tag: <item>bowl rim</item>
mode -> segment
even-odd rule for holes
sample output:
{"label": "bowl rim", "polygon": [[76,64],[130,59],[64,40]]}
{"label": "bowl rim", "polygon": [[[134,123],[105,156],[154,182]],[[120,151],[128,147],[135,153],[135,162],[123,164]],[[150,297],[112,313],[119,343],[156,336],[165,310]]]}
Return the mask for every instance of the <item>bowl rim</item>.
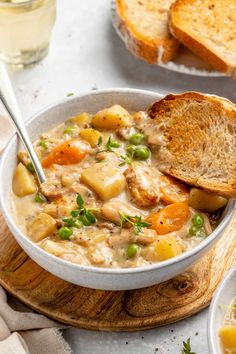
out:
{"label": "bowl rim", "polygon": [[[17,140],[17,133],[15,133],[8,143],[6,148],[4,149],[0,164],[0,206],[4,217],[13,234],[17,234],[27,245],[27,247],[33,247],[43,257],[47,257],[50,262],[57,262],[62,266],[68,267],[84,272],[91,272],[97,274],[112,274],[122,276],[126,274],[139,273],[143,273],[151,271],[157,271],[161,269],[168,268],[176,263],[180,263],[195,256],[210,245],[213,240],[219,236],[231,220],[235,210],[236,204],[236,200],[230,199],[224,212],[225,215],[220,223],[214,231],[210,235],[191,250],[185,252],[177,256],[164,261],[138,267],[130,268],[106,268],[87,265],[82,265],[73,263],[55,256],[44,250],[26,236],[17,225],[11,213],[8,209],[3,199],[4,181],[3,177],[4,173],[3,167],[6,163],[9,151]],[[67,104],[87,96],[93,96],[106,94],[123,93],[149,95],[149,96],[160,100],[164,95],[157,92],[147,90],[128,88],[110,88],[108,89],[99,89],[95,91],[86,91],[65,99],[57,101],[44,107],[25,122],[26,128],[37,118],[51,109]]]}
{"label": "bowl rim", "polygon": [[219,354],[221,353],[219,344],[220,343],[215,340],[215,326],[214,321],[216,312],[219,305],[219,302],[222,295],[227,287],[229,283],[231,283],[233,278],[236,278],[236,265],[229,269],[228,271],[223,279],[218,286],[218,287],[214,295],[209,309],[207,325],[208,329],[208,344],[211,352],[215,354]]}

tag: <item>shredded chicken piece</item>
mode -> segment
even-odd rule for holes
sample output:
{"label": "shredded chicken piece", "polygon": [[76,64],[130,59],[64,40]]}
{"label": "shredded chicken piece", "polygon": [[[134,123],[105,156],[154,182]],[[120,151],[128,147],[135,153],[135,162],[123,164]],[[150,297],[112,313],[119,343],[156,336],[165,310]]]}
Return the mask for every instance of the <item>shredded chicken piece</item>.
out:
{"label": "shredded chicken piece", "polygon": [[115,226],[116,227],[113,223],[109,222],[103,222],[99,224],[98,227],[101,228],[105,228],[109,230],[114,230]]}
{"label": "shredded chicken piece", "polygon": [[144,163],[138,162],[134,162],[124,173],[127,183],[129,191],[134,201],[138,207],[147,207],[155,205],[158,203],[160,196],[157,177],[155,174],[153,169]]}
{"label": "shredded chicken piece", "polygon": [[61,196],[62,196],[63,192],[63,187],[62,189],[61,183],[56,180],[54,181],[49,181],[51,180],[47,181],[42,184],[41,185],[41,191],[46,197],[50,199],[51,198],[57,198]]}
{"label": "shredded chicken piece", "polygon": [[129,140],[130,137],[138,131],[135,128],[131,127],[123,127],[119,129],[118,129],[116,133],[118,133],[116,134],[125,140]]}
{"label": "shredded chicken piece", "polygon": [[132,230],[128,229],[121,229],[123,230],[118,234],[110,235],[107,241],[108,245],[113,248],[122,246],[127,244],[131,242],[136,242],[140,244],[145,246],[150,244],[154,242],[156,238],[157,235],[155,231],[150,229],[144,229],[141,233],[137,234],[135,234]]}
{"label": "shredded chicken piece", "polygon": [[50,204],[46,204],[44,207],[44,212],[57,219],[59,225],[60,220],[66,217],[70,217],[71,215],[70,216],[71,211],[76,209],[77,207],[76,199],[74,194],[69,194],[58,198],[54,198],[54,199]]}
{"label": "shredded chicken piece", "polygon": [[93,191],[92,191],[86,186],[80,183],[75,182],[72,186],[69,187],[69,191],[81,195],[84,201],[87,206],[88,207],[93,208],[91,207],[96,207],[96,200]]}
{"label": "shredded chicken piece", "polygon": [[152,243],[156,240],[157,235],[155,230],[149,229],[142,229],[144,230],[140,233],[136,235],[136,239],[135,241],[142,245],[148,245]]}
{"label": "shredded chicken piece", "polygon": [[122,246],[123,245],[127,244],[131,242],[135,241],[135,235],[127,229],[128,230],[125,229],[121,230],[120,234],[115,234],[108,237],[107,242],[109,246],[113,248]]}
{"label": "shredded chicken piece", "polygon": [[119,200],[111,200],[113,201],[109,201],[102,206],[101,209],[101,217],[118,224],[121,222],[121,214],[143,216],[143,213],[139,210],[126,203]]}
{"label": "shredded chicken piece", "polygon": [[76,199],[74,195],[65,195],[62,200],[55,202],[58,202],[57,208],[57,212],[58,218],[61,218],[70,217],[70,215],[71,211],[76,209],[77,207]]}

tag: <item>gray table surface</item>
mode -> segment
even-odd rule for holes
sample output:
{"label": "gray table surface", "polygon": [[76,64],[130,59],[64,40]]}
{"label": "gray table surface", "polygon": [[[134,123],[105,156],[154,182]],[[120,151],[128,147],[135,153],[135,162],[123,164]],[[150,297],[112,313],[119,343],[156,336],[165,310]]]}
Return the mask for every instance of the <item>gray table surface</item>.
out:
{"label": "gray table surface", "polygon": [[[172,72],[156,66],[150,66],[145,63],[134,58],[126,49],[112,28],[110,18],[110,0],[104,0],[58,0],[58,11],[57,20],[52,39],[50,54],[44,61],[33,67],[17,71],[12,71],[11,75],[20,105],[26,119],[47,105],[59,100],[64,99],[69,92],[77,93],[97,88],[128,87],[148,89],[163,93],[178,92],[189,90],[196,90],[221,95],[236,101],[236,83],[229,78],[207,78],[190,76]],[[182,341],[191,336],[192,350],[198,354],[209,354],[207,343],[207,309],[197,315],[177,323],[159,328],[132,333],[105,333],[72,328],[65,331],[65,337],[72,346],[73,354],[117,354],[124,353],[149,354],[156,353],[167,354],[181,353]]]}

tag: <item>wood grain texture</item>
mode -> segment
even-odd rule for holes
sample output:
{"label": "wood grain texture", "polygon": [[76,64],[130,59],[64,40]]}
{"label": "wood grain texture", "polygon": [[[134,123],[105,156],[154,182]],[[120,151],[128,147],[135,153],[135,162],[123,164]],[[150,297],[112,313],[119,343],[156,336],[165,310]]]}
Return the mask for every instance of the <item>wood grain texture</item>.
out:
{"label": "wood grain texture", "polygon": [[89,329],[109,331],[131,331],[150,328],[174,322],[196,313],[208,305],[217,286],[224,274],[236,261],[236,240],[235,233],[236,219],[231,223],[224,235],[213,250],[209,253],[196,265],[184,273],[170,280],[148,288],[128,291],[105,291],[88,289],[71,284],[52,275],[39,266],[28,257],[16,242],[7,227],[1,215],[0,216],[0,284],[16,297],[27,305],[35,310],[61,322],[75,326]]}

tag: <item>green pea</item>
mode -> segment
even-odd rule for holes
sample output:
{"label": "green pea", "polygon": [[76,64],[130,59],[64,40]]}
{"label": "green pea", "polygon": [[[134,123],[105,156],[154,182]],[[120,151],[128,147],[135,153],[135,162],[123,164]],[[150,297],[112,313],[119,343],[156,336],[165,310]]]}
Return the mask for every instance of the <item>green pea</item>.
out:
{"label": "green pea", "polygon": [[78,219],[74,221],[73,227],[75,227],[79,229],[83,227],[83,222],[80,220]]}
{"label": "green pea", "polygon": [[202,227],[204,223],[204,219],[200,214],[196,214],[196,216],[195,214],[192,220],[193,225],[198,228],[201,228]]}
{"label": "green pea", "polygon": [[133,244],[129,244],[127,250],[127,256],[130,258],[132,258],[136,256],[139,250],[139,246],[137,244],[131,243]]}
{"label": "green pea", "polygon": [[42,193],[38,192],[37,194],[36,192],[35,198],[36,199],[34,199],[36,203],[43,203],[47,202],[47,199],[46,198]]}
{"label": "green pea", "polygon": [[26,166],[28,170],[32,173],[35,173],[35,170],[33,165],[31,161],[30,164],[29,162]]}
{"label": "green pea", "polygon": [[132,135],[129,140],[131,144],[135,145],[139,145],[143,143],[145,139],[145,136],[141,133],[137,133],[133,135]]}
{"label": "green pea", "polygon": [[65,129],[64,134],[73,134],[76,130],[76,129],[72,127],[67,127],[69,128]]}
{"label": "green pea", "polygon": [[70,228],[66,227],[61,227],[58,232],[58,234],[61,239],[68,240],[73,233],[73,232]]}
{"label": "green pea", "polygon": [[196,236],[197,232],[198,232],[198,228],[196,226],[192,225],[189,230],[189,234],[192,236]]}
{"label": "green pea", "polygon": [[134,145],[129,145],[126,147],[126,151],[130,154],[131,154],[131,155],[135,152],[136,148]]}
{"label": "green pea", "polygon": [[41,140],[39,145],[45,149],[46,151],[48,148],[48,144],[46,140]]}
{"label": "green pea", "polygon": [[145,146],[143,147],[137,147],[134,152],[134,158],[138,160],[145,160],[149,158],[150,154],[150,150],[146,147]]}

